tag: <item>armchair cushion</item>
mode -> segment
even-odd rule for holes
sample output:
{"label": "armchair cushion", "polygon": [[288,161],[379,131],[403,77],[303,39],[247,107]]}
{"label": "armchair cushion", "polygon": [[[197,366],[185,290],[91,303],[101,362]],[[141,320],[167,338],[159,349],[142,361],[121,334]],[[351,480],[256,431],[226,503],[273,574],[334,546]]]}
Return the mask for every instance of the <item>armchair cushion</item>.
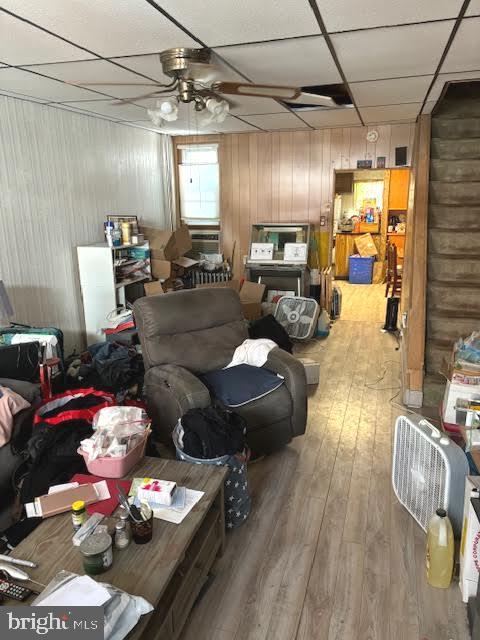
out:
{"label": "armchair cushion", "polygon": [[135,316],[141,340],[143,356],[146,370],[157,365],[176,364],[196,374],[200,374],[225,367],[231,360],[236,347],[248,337],[247,330],[238,293],[230,288],[207,289],[202,288],[169,293],[161,295],[142,298],[136,301],[134,306]]}
{"label": "armchair cushion", "polygon": [[273,373],[263,368],[244,364],[235,366],[206,373],[200,377],[216,399],[229,408],[236,408],[258,400],[264,396],[271,393],[283,384],[283,377]]}

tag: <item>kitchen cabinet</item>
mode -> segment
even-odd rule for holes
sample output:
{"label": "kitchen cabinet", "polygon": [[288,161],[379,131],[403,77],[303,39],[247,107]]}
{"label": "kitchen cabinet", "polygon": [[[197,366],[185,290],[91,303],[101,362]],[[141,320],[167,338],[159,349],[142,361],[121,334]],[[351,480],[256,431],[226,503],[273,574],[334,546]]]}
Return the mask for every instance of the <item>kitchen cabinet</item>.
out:
{"label": "kitchen cabinet", "polygon": [[406,210],[408,207],[409,183],[410,171],[407,167],[406,169],[392,169],[390,172],[390,178],[388,202],[388,206],[389,210]]}

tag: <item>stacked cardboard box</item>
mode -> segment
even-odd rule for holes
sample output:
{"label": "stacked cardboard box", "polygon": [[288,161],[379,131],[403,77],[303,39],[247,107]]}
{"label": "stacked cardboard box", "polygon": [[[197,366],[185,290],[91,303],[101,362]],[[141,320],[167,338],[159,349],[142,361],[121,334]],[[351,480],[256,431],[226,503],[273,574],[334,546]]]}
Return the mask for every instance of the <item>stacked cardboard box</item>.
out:
{"label": "stacked cardboard box", "polygon": [[261,303],[265,292],[265,285],[253,282],[245,281],[241,284],[237,279],[224,282],[212,283],[197,285],[197,288],[217,288],[226,287],[231,288],[238,292],[242,305],[244,315],[246,319],[251,320],[261,317],[262,313]]}
{"label": "stacked cardboard box", "polygon": [[177,280],[184,275],[187,270],[197,265],[198,261],[192,260],[184,255],[192,248],[191,238],[189,230],[186,225],[181,225],[179,229],[172,231],[163,230],[156,228],[143,226],[139,228],[149,242],[150,247],[151,269],[152,275],[154,279],[162,281],[162,287],[164,291],[177,288]]}

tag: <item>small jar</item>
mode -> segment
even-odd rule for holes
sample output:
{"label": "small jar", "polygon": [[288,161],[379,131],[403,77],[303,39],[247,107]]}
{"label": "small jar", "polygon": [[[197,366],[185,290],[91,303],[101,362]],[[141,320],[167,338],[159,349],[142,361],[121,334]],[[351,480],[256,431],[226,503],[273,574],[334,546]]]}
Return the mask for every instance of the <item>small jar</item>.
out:
{"label": "small jar", "polygon": [[86,506],[84,501],[80,500],[74,502],[71,507],[72,522],[74,531],[78,531],[85,522],[87,518]]}
{"label": "small jar", "polygon": [[115,544],[116,548],[121,549],[126,548],[129,544],[130,541],[128,533],[127,534],[125,523],[121,521],[118,521],[115,526]]}
{"label": "small jar", "polygon": [[128,535],[129,539],[131,538],[131,531],[129,515],[127,511],[126,511],[124,507],[121,507],[120,513],[119,518],[120,516],[120,521],[124,523],[125,525],[125,529]]}
{"label": "small jar", "polygon": [[79,548],[83,558],[83,563],[85,572],[90,575],[96,575],[104,572],[111,567],[113,561],[112,546],[112,539],[110,535],[106,533],[95,533],[88,537],[81,543]]}

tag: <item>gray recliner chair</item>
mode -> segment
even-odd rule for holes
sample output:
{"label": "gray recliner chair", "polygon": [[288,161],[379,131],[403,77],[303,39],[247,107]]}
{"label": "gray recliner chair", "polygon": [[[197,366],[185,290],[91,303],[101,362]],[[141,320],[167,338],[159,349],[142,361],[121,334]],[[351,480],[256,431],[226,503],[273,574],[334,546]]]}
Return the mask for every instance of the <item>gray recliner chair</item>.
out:
{"label": "gray recliner chair", "polygon": [[[135,302],[134,312],[142,347],[145,367],[145,389],[148,409],[157,438],[171,445],[171,433],[179,418],[190,409],[208,407],[212,402],[209,391],[197,376],[207,372],[225,367],[231,360],[235,349],[249,336],[238,293],[228,288],[203,288],[175,292],[142,298]],[[270,352],[265,368],[280,374],[285,378],[285,383],[267,396],[235,409],[247,421],[247,439],[254,455],[268,453],[285,445],[293,438],[305,432],[307,413],[307,389],[304,367],[295,357],[277,347]]]}

